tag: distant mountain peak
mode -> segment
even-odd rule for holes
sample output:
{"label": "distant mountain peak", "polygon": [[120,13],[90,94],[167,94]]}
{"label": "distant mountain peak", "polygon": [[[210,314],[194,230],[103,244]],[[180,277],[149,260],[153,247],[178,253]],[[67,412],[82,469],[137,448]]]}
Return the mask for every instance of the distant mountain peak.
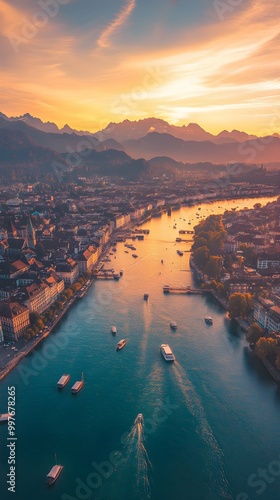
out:
{"label": "distant mountain peak", "polygon": [[186,130],[187,129],[191,131],[202,131],[206,132],[205,131],[201,126],[196,123],[190,123],[186,126]]}

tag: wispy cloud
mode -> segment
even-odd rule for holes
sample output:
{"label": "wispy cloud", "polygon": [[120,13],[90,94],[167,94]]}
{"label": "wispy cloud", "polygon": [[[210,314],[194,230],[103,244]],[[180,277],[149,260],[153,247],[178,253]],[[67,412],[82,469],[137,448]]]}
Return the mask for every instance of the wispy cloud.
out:
{"label": "wispy cloud", "polygon": [[107,26],[101,34],[97,42],[98,46],[101,48],[107,48],[110,46],[111,38],[115,31],[121,27],[126,21],[136,6],[136,0],[128,0],[124,6],[113,21]]}

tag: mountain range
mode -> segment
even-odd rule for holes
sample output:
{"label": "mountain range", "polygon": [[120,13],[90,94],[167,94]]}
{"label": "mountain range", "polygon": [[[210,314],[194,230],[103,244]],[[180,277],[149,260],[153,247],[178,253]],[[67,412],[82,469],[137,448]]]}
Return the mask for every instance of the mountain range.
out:
{"label": "mountain range", "polygon": [[[199,164],[208,164],[207,169],[211,169],[211,164],[224,166],[229,163],[257,164],[274,162],[278,164],[280,156],[280,137],[278,133],[263,138],[235,130],[229,132],[225,130],[217,135],[211,134],[195,123],[180,127],[156,118],[149,118],[137,121],[125,120],[121,123],[111,123],[104,129],[94,134],[75,130],[66,125],[61,130],[52,122],[45,123],[41,120],[28,114],[17,117],[8,117],[0,112],[0,173],[11,166],[13,173],[18,166],[23,177],[28,177],[28,169],[32,170],[33,176],[44,175],[47,167],[53,176],[50,165],[60,162],[64,167],[79,168],[83,170],[106,175],[117,175],[129,178],[155,174],[175,172],[185,168],[186,164],[192,164],[192,168]],[[36,161],[38,166],[38,173],[35,172]]]}

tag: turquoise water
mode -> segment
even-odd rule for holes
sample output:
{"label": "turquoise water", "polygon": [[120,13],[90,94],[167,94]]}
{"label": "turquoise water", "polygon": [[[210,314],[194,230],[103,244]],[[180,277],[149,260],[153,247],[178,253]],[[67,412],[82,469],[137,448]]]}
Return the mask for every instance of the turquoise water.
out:
{"label": "turquoise water", "polygon": [[[280,390],[256,358],[248,350],[244,336],[230,324],[223,309],[211,298],[205,296],[163,295],[162,285],[193,285],[187,254],[178,257],[176,249],[188,250],[192,243],[174,243],[180,228],[191,228],[187,221],[197,222],[196,212],[202,216],[220,212],[229,207],[253,206],[256,200],[239,200],[235,202],[221,202],[189,208],[185,208],[145,223],[151,234],[142,241],[135,241],[137,259],[126,253],[123,242],[118,244],[116,255],[106,265],[125,272],[120,281],[95,281],[84,300],[77,302],[52,335],[0,383],[0,412],[6,411],[7,386],[16,386],[16,494],[7,492],[7,424],[0,425],[1,469],[0,499],[14,498],[22,500],[73,499],[124,500],[194,500],[225,499],[246,500],[259,498],[273,500],[279,498],[280,480],[279,414],[280,410]],[[48,489],[44,478],[56,461],[65,467],[56,483]],[[176,357],[176,363],[167,364],[159,352],[160,343],[169,343]],[[85,379],[84,389],[75,396],[71,395],[70,386],[80,378],[83,371]],[[70,383],[60,392],[56,390],[56,382],[63,373],[71,373]],[[121,338],[128,338],[128,343],[122,351],[116,352],[115,345]],[[144,425],[133,423],[138,413],[144,415]],[[213,326],[206,325],[203,318],[212,315]],[[178,330],[172,331],[169,325],[172,320],[178,322]],[[260,480],[259,469],[267,469],[269,474]],[[113,337],[110,330],[114,323],[117,327],[117,335]],[[149,292],[149,301],[143,301],[143,292]]]}

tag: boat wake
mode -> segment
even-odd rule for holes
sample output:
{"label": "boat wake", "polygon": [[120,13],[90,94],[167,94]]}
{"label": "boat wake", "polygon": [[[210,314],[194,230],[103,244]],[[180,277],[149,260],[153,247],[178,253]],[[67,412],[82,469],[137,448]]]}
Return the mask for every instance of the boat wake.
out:
{"label": "boat wake", "polygon": [[136,479],[136,488],[137,496],[142,500],[149,499],[151,495],[151,491],[149,479],[149,471],[151,468],[151,464],[144,443],[144,426],[143,417],[140,413],[135,420],[134,425],[132,429],[126,438],[124,445],[126,452],[127,459],[126,460],[128,464],[128,461],[135,471]]}
{"label": "boat wake", "polygon": [[232,499],[230,488],[225,471],[223,453],[214,435],[211,427],[207,419],[201,400],[192,383],[189,379],[186,372],[180,364],[176,360],[173,366],[172,375],[180,390],[184,398],[187,407],[194,419],[197,426],[197,432],[207,446],[206,448],[207,452],[205,458],[208,469],[210,489],[214,499],[215,498]]}
{"label": "boat wake", "polygon": [[122,442],[123,446],[121,451],[122,459],[120,465],[115,468],[113,473],[108,480],[103,482],[102,487],[99,492],[94,492],[94,497],[89,497],[97,500],[117,500],[120,498],[129,498],[135,500],[149,500],[151,496],[151,491],[149,477],[151,466],[144,443],[144,431],[143,414],[138,414],[135,420],[133,427]]}

